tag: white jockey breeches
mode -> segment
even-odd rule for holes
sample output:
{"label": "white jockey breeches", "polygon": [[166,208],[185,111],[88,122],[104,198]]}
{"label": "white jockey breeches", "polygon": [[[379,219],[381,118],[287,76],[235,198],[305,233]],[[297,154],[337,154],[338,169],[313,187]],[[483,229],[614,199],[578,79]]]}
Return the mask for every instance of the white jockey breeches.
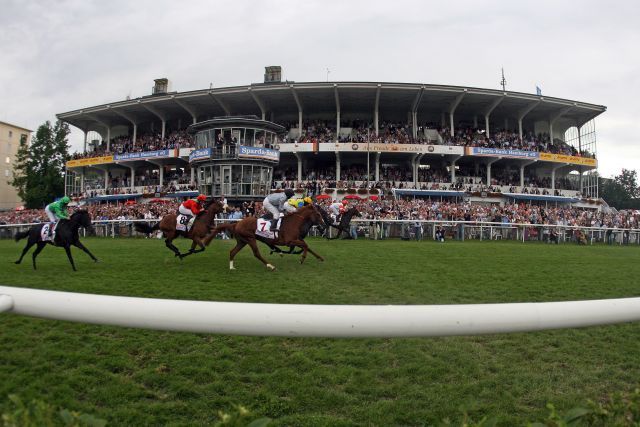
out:
{"label": "white jockey breeches", "polygon": [[276,207],[269,202],[266,198],[263,202],[263,206],[265,210],[266,210],[272,214],[274,219],[278,218],[280,216],[280,212],[277,207]]}
{"label": "white jockey breeches", "polygon": [[191,210],[181,205],[179,207],[179,213],[184,215],[193,216],[195,216],[194,215]]}
{"label": "white jockey breeches", "polygon": [[53,212],[52,213],[48,206],[45,207],[45,212],[49,219],[49,221],[54,223],[57,222],[57,218]]}

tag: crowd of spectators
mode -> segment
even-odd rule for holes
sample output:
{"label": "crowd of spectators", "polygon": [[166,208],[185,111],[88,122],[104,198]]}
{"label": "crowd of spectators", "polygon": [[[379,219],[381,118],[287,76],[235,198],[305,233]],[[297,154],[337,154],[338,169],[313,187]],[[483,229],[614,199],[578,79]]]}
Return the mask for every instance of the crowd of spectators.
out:
{"label": "crowd of spectators", "polygon": [[76,153],[72,155],[72,159],[88,158],[106,155],[162,150],[169,149],[195,147],[194,140],[184,129],[180,131],[174,131],[170,133],[163,139],[160,133],[142,135],[136,137],[135,143],[130,136],[120,136],[111,139],[108,151],[106,141],[103,141],[92,150],[85,153]]}
{"label": "crowd of spectators", "polygon": [[[427,199],[396,199],[388,197],[382,197],[377,200],[360,199],[350,201],[351,206],[356,206],[363,219],[385,219],[396,220],[401,219],[420,220],[463,221],[494,222],[508,224],[546,224],[551,225],[620,228],[640,228],[640,212],[629,210],[625,211],[582,209],[569,206],[547,207],[540,205],[525,203],[487,204],[472,204],[468,202],[438,201]],[[179,204],[178,200],[163,200],[155,202],[130,204],[125,203],[84,205],[81,209],[88,209],[94,220],[112,220],[157,219],[168,213],[176,212]],[[0,223],[11,224],[20,224],[47,221],[44,209],[0,212]],[[245,215],[262,214],[262,208],[259,202],[247,202],[228,207],[223,217],[240,218]],[[317,202],[327,206],[332,200],[324,200]]]}
{"label": "crowd of spectators", "polygon": [[581,152],[574,147],[558,139],[551,140],[548,134],[544,133],[536,135],[531,132],[525,134],[520,138],[519,133],[511,130],[501,130],[494,132],[488,137],[483,129],[469,128],[457,129],[453,137],[449,128],[437,128],[439,140],[427,139],[426,130],[430,126],[420,127],[418,131],[418,137],[414,138],[411,126],[405,123],[398,123],[384,122],[379,126],[377,136],[370,124],[358,122],[353,123],[348,134],[341,133],[336,139],[336,126],[327,122],[317,121],[304,124],[301,138],[289,138],[286,142],[310,143],[314,142],[329,143],[336,140],[342,143],[352,143],[414,144],[450,145],[489,148],[512,149],[578,156],[594,157],[587,151]]}

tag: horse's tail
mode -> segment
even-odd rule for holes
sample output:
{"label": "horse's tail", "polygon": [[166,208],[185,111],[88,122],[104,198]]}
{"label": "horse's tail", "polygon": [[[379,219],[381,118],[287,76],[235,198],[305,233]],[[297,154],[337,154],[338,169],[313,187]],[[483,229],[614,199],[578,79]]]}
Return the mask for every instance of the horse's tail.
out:
{"label": "horse's tail", "polygon": [[150,234],[159,229],[160,223],[158,222],[153,226],[151,226],[145,223],[137,223],[133,226],[137,232],[146,234]]}
{"label": "horse's tail", "polygon": [[237,222],[232,222],[234,223],[227,223],[221,224],[212,229],[211,233],[208,235],[204,242],[207,246],[209,245],[211,241],[215,238],[216,235],[223,231],[229,231],[232,236],[235,234],[235,228],[237,224]]}
{"label": "horse's tail", "polygon": [[30,230],[26,230],[28,231],[21,231],[17,232],[14,236],[15,241],[17,242],[26,237],[30,234]]}

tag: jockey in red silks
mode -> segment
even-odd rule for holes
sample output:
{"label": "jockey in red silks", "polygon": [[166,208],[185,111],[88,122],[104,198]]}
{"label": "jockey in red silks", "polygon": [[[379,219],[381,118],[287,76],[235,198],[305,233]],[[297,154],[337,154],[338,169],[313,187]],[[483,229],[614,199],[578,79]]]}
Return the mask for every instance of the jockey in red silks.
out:
{"label": "jockey in red silks", "polygon": [[202,205],[206,201],[207,197],[201,194],[195,199],[191,199],[187,200],[181,204],[178,210],[180,214],[186,215],[190,217],[194,217],[198,215],[203,209]]}

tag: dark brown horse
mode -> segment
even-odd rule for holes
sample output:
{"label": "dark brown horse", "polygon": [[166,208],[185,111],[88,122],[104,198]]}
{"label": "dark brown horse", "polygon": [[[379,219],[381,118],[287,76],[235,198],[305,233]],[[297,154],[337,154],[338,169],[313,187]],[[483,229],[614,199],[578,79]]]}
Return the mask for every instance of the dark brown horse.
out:
{"label": "dark brown horse", "polygon": [[[152,227],[147,224],[141,223],[134,224],[136,231],[147,234],[149,234],[157,230],[162,231],[165,238],[165,243],[168,248],[174,252],[175,256],[181,259],[192,254],[201,252],[205,250],[204,239],[209,235],[214,224],[215,216],[223,210],[223,204],[212,199],[204,204],[204,209],[196,218],[191,229],[187,232],[176,230],[176,221],[177,215],[174,213],[165,215],[161,220]],[[189,251],[185,254],[181,254],[178,248],[171,242],[180,235],[192,240],[192,245]],[[195,249],[197,245],[200,249]]]}
{"label": "dark brown horse", "polygon": [[311,225],[323,225],[322,215],[314,205],[307,205],[294,212],[286,215],[283,219],[276,239],[270,239],[256,235],[257,223],[257,217],[246,217],[238,222],[221,224],[214,229],[212,234],[205,239],[204,243],[208,245],[218,232],[225,231],[230,231],[237,241],[236,245],[230,252],[230,269],[234,270],[234,257],[244,246],[249,245],[255,257],[261,261],[268,269],[275,270],[275,266],[268,262],[260,253],[257,244],[258,240],[273,248],[278,246],[297,247],[302,248],[301,263],[305,261],[308,251],[321,261],[325,261],[322,257],[309,248],[303,239]]}

